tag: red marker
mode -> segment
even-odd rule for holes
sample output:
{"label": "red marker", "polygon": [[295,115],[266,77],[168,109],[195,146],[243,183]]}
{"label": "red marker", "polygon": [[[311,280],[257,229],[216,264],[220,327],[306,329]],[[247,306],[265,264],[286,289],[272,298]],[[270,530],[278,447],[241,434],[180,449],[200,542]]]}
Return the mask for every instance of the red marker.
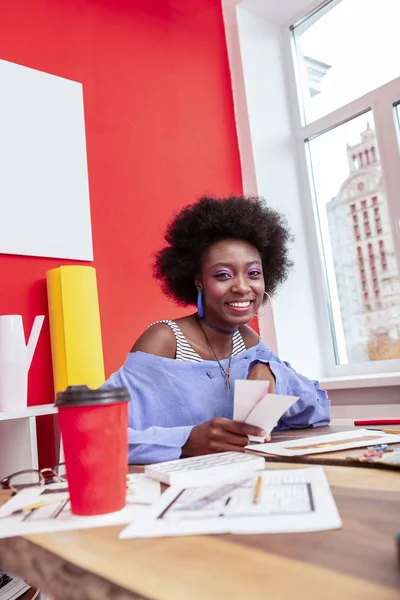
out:
{"label": "red marker", "polygon": [[359,426],[380,425],[395,425],[400,424],[400,417],[396,417],[398,418],[383,418],[371,419],[355,420],[354,423],[355,426]]}

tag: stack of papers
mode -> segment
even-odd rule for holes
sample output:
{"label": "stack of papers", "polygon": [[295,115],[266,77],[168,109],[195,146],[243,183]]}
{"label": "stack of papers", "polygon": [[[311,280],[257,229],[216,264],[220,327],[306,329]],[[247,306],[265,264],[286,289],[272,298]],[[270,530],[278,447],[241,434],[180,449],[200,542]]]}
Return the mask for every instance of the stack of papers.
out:
{"label": "stack of papers", "polygon": [[[58,483],[22,491],[12,498],[0,508],[0,538],[40,533],[116,525],[128,525],[120,534],[120,539],[225,533],[245,534],[266,533],[305,532],[341,528],[341,521],[322,467],[278,471],[261,469],[265,466],[263,457],[252,456],[241,453],[239,462],[233,461],[234,475],[230,479],[221,475],[221,466],[217,467],[220,476],[206,476],[207,469],[203,469],[203,477],[198,479],[196,472],[201,473],[202,469],[177,472],[179,484],[172,485],[161,496],[159,482],[149,478],[144,474],[131,476],[125,509],[115,513],[89,517],[78,517],[71,514],[67,485]],[[219,458],[212,455],[194,458],[201,463],[205,459]],[[232,457],[227,457],[230,462],[224,469],[232,469]]]}
{"label": "stack of papers", "polygon": [[145,466],[145,474],[149,477],[170,485],[191,486],[198,486],[231,479],[256,470],[262,470],[266,467],[264,458],[238,452],[224,452],[199,456],[153,464]]}
{"label": "stack of papers", "polygon": [[15,600],[28,590],[31,588],[25,581],[20,579],[9,573],[4,572],[0,570],[0,600]]}

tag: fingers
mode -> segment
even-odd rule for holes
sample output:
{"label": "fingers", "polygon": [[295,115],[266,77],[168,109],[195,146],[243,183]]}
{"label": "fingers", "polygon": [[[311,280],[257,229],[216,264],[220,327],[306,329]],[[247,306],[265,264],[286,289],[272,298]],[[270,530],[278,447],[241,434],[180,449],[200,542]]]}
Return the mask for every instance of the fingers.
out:
{"label": "fingers", "polygon": [[258,427],[244,423],[235,421],[225,420],[227,422],[224,424],[226,430],[239,435],[245,436],[249,436],[266,437],[267,433],[262,429]]}
{"label": "fingers", "polygon": [[237,447],[243,447],[249,444],[249,438],[245,435],[241,435],[229,432],[230,431],[225,431],[221,433],[220,438],[215,440],[214,445],[223,443],[224,445],[228,444]]}

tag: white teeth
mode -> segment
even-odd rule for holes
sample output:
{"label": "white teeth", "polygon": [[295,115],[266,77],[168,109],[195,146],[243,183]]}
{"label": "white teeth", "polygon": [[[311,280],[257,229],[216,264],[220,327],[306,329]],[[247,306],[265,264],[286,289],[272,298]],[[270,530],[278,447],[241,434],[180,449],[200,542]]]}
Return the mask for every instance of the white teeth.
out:
{"label": "white teeth", "polygon": [[246,301],[244,302],[230,302],[229,305],[233,307],[237,307],[244,308],[249,306],[250,305],[250,301]]}

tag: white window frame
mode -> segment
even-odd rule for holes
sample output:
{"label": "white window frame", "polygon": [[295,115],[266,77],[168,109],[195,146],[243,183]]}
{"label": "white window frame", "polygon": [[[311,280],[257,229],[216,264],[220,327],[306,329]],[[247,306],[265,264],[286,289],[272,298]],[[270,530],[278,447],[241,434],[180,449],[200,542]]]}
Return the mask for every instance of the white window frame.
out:
{"label": "white window frame", "polygon": [[[260,323],[261,334],[268,345],[304,375],[325,381],[329,388],[343,388],[399,385],[400,379],[400,368],[391,361],[360,365],[335,365],[331,337],[324,273],[307,169],[291,46],[290,26],[321,4],[321,0],[290,0],[277,4],[275,0],[221,0],[222,4],[230,69],[244,193],[264,195],[271,205],[285,213],[296,236],[292,251],[296,267],[273,301],[273,308]],[[400,220],[400,205],[396,214],[391,213],[395,220]],[[367,96],[356,101],[366,107]],[[399,182],[392,180],[392,190],[399,187]],[[338,118],[343,108],[333,114]],[[389,163],[393,157],[388,156],[384,160]]]}
{"label": "white window frame", "polygon": [[[400,271],[400,238],[398,234],[400,215],[400,152],[394,105],[400,101],[400,76],[347,104],[308,124],[302,125],[302,100],[297,82],[297,69],[291,28],[300,18],[287,23],[284,33],[284,40],[287,63],[287,73],[289,96],[291,100],[293,124],[298,155],[300,175],[303,193],[303,205],[308,218],[312,218],[314,235],[307,237],[311,252],[316,253],[319,258],[319,270],[315,279],[315,292],[318,302],[322,303],[326,309],[321,315],[321,332],[323,336],[323,351],[326,358],[327,377],[346,377],[354,375],[365,375],[400,372],[400,359],[336,365],[332,336],[334,335],[329,312],[330,299],[328,287],[328,277],[324,263],[322,244],[316,202],[307,160],[307,140],[332,129],[370,110],[373,114],[382,170],[385,186],[385,193],[397,263]],[[315,6],[329,6],[329,2],[319,3]],[[307,18],[305,13],[301,18]]]}

